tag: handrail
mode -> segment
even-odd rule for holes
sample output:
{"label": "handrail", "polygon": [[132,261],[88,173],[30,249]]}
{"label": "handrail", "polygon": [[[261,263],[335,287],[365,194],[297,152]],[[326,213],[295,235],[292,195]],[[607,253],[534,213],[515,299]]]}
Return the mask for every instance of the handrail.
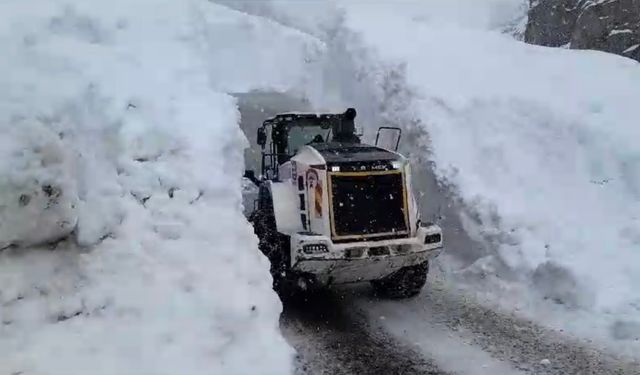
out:
{"label": "handrail", "polygon": [[376,136],[375,145],[378,146],[378,143],[380,135],[380,131],[384,129],[389,130],[394,130],[398,132],[399,133],[394,151],[397,151],[399,146],[400,141],[402,134],[402,130],[397,127],[393,127],[383,126],[378,128],[377,134]]}

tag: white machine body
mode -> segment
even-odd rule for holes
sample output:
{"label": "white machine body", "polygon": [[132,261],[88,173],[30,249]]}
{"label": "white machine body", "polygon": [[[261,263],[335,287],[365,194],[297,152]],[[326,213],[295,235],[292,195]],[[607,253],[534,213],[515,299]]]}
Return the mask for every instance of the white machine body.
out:
{"label": "white machine body", "polygon": [[437,225],[421,223],[419,211],[411,184],[411,168],[405,157],[395,152],[368,145],[337,146],[333,148],[329,143],[318,146],[310,145],[302,147],[290,160],[279,166],[279,181],[267,181],[272,197],[277,230],[290,238],[290,268],[297,272],[312,275],[319,282],[325,285],[378,280],[405,267],[423,263],[439,254],[443,247],[441,228]]}

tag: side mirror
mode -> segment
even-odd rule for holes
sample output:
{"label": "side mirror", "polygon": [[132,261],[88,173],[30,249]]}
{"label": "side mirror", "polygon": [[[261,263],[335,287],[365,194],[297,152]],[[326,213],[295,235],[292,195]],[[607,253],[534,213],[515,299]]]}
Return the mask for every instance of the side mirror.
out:
{"label": "side mirror", "polygon": [[244,176],[242,177],[249,179],[254,185],[258,186],[260,185],[260,181],[256,178],[255,172],[252,170],[245,170]]}
{"label": "side mirror", "polygon": [[262,127],[257,129],[257,144],[262,147],[263,147],[266,145],[267,137],[265,129]]}

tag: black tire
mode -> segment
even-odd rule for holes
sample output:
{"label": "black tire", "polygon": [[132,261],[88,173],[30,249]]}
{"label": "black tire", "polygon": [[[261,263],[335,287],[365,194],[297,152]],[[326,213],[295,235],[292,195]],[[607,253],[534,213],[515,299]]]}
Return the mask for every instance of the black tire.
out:
{"label": "black tire", "polygon": [[260,191],[260,203],[259,208],[250,215],[249,222],[253,224],[255,233],[259,240],[259,250],[270,260],[270,270],[273,280],[273,288],[278,294],[282,296],[289,293],[291,283],[289,281],[290,277],[288,263],[289,237],[278,232],[273,207],[272,199],[268,190],[265,189]]}
{"label": "black tire", "polygon": [[382,279],[373,281],[371,283],[376,293],[384,297],[397,299],[408,298],[418,295],[426,283],[429,266],[429,261],[413,266],[405,267]]}

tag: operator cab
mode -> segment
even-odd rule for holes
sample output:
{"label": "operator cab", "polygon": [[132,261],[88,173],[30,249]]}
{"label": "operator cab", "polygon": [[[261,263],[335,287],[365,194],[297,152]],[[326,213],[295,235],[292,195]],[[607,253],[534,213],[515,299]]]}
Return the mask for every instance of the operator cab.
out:
{"label": "operator cab", "polygon": [[[374,146],[362,144],[360,138],[355,131],[355,125],[356,109],[350,108],[342,114],[323,114],[289,113],[279,115],[265,121],[262,127],[258,129],[258,144],[263,148],[261,168],[261,175],[263,179],[272,180],[279,180],[278,167],[288,162],[305,146],[310,146],[324,156],[327,161],[333,163],[365,161],[386,161],[397,160],[401,157],[393,152]],[[396,147],[400,136],[399,129],[384,127],[380,129],[391,129],[399,132]],[[253,173],[249,173],[251,180],[256,180]],[[271,141],[267,146],[267,139]]]}

